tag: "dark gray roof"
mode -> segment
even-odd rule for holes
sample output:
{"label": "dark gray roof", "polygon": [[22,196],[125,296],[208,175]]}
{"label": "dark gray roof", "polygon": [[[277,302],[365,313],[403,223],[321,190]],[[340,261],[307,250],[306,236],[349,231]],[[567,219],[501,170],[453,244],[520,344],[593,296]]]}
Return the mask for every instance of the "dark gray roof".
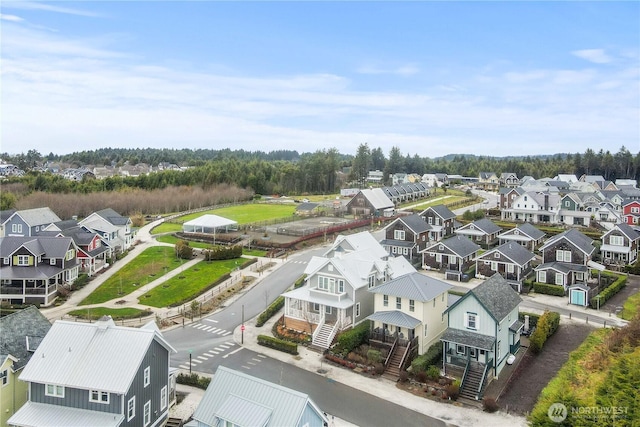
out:
{"label": "dark gray roof", "polygon": [[47,207],[41,208],[36,208],[17,211],[17,215],[19,215],[24,221],[24,222],[30,226],[43,225],[48,225],[52,223],[57,222],[61,220],[51,209]]}
{"label": "dark gray roof", "polygon": [[510,330],[514,332],[518,332],[524,325],[524,323],[519,320],[515,320],[509,327]]}
{"label": "dark gray roof", "polygon": [[440,245],[444,245],[446,247],[455,254],[461,257],[465,257],[471,255],[482,248],[468,238],[464,236],[457,235],[446,239],[439,242],[436,242],[432,245],[426,248],[424,251],[430,251],[431,249]]}
{"label": "dark gray roof", "polygon": [[441,340],[444,341],[476,348],[484,350],[492,351],[495,341],[494,337],[473,332],[452,328],[448,328],[441,337]]}
{"label": "dark gray roof", "polygon": [[429,225],[420,215],[416,214],[400,217],[397,221],[403,222],[409,228],[416,233],[422,233],[431,229]]}
{"label": "dark gray roof", "polygon": [[128,224],[129,218],[121,215],[111,208],[107,208],[102,210],[95,212],[100,216],[108,221],[114,225],[122,226]]}
{"label": "dark gray roof", "polygon": [[448,219],[455,218],[456,214],[451,211],[448,207],[442,204],[438,205],[437,205],[429,207],[422,212],[421,211],[421,215],[425,214],[428,211],[432,211],[439,216],[444,219]]}
{"label": "dark gray roof", "polygon": [[3,223],[11,217],[16,211],[15,209],[11,209],[7,210],[4,210],[0,211],[0,223]]}
{"label": "dark gray roof", "polygon": [[554,261],[554,262],[545,263],[538,266],[534,269],[535,271],[552,270],[558,271],[562,273],[567,274],[573,271],[582,272],[588,272],[588,267],[584,265],[566,263]]}
{"label": "dark gray roof", "polygon": [[384,246],[387,245],[391,246],[404,247],[412,247],[416,244],[414,242],[402,240],[385,239],[381,241],[380,240],[380,244]]}
{"label": "dark gray roof", "polygon": [[518,294],[508,283],[502,276],[497,273],[470,291],[467,295],[473,294],[489,312],[493,316],[495,320],[499,322],[511,312],[516,307],[521,303],[522,299]]}
{"label": "dark gray roof", "polygon": [[477,259],[488,260],[493,256],[494,252],[498,252],[519,266],[524,266],[528,262],[535,258],[534,254],[519,244],[510,242],[507,242],[491,250],[486,252]]}
{"label": "dark gray roof", "polygon": [[424,302],[431,300],[452,288],[453,286],[437,279],[415,272],[398,277],[376,287],[369,289],[370,292],[401,297]]}
{"label": "dark gray roof", "polygon": [[41,313],[35,306],[30,306],[24,309],[0,318],[0,355],[6,356],[10,355],[19,359],[14,366],[16,370],[26,365],[35,350],[50,328],[51,324]]}
{"label": "dark gray roof", "polygon": [[297,211],[311,211],[316,208],[319,204],[318,203],[308,202],[303,202],[305,203],[300,203],[296,208]]}
{"label": "dark gray roof", "polygon": [[556,243],[561,239],[565,239],[571,243],[574,246],[585,253],[590,254],[594,252],[595,248],[592,243],[594,241],[582,233],[575,229],[570,229],[550,238],[544,244],[541,249],[542,250],[547,247]]}
{"label": "dark gray roof", "polygon": [[59,230],[64,231],[71,228],[78,227],[78,221],[74,219],[71,219],[67,220],[59,221],[55,223],[54,224]]}
{"label": "dark gray roof", "polygon": [[518,225],[516,228],[519,232],[525,234],[535,240],[537,240],[545,236],[545,233],[541,231],[531,224],[529,223],[525,223]]}
{"label": "dark gray roof", "polygon": [[463,231],[469,229],[473,226],[475,228],[481,230],[484,234],[490,235],[498,232],[503,230],[490,220],[485,218],[482,218],[466,225],[455,231],[458,232]]}
{"label": "dark gray roof", "polygon": [[368,320],[381,322],[383,323],[410,329],[416,328],[421,322],[420,320],[413,317],[405,313],[398,310],[393,310],[391,311],[378,311],[367,317]]}
{"label": "dark gray roof", "polygon": [[640,233],[639,233],[633,228],[627,224],[621,223],[614,226],[617,228],[628,238],[633,241],[639,238],[640,238]]}

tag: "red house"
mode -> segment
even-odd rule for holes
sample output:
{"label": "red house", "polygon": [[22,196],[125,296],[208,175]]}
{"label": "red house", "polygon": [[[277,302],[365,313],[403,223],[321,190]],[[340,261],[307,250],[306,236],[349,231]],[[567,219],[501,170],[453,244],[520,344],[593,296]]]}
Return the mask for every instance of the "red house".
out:
{"label": "red house", "polygon": [[629,225],[636,225],[640,224],[640,200],[630,200],[622,203],[624,204],[622,205],[624,222]]}

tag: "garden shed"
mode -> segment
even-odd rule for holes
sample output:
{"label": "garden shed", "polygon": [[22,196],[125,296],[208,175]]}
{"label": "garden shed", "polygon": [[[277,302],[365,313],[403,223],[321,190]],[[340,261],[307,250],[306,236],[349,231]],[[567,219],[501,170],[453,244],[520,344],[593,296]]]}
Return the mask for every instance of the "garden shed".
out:
{"label": "garden shed", "polygon": [[183,232],[188,233],[205,233],[214,234],[217,232],[237,231],[237,222],[223,217],[211,214],[206,214],[185,223],[183,225]]}

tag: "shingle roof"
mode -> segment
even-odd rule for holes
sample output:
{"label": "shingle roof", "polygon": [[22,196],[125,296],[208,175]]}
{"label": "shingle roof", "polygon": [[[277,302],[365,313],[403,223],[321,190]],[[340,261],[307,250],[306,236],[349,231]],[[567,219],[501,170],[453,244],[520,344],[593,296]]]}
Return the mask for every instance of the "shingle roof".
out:
{"label": "shingle roof", "polygon": [[[320,410],[306,394],[225,367],[219,366],[200,403],[193,414],[194,419],[208,426],[218,426],[222,420],[237,421],[238,425],[260,425],[264,427],[289,426],[296,426],[302,415],[309,407],[316,412],[319,417],[327,421]],[[240,424],[245,421],[250,424]],[[253,423],[259,421],[264,423]]]}
{"label": "shingle roof", "polygon": [[0,318],[0,355],[11,355],[19,359],[14,364],[14,369],[18,369],[26,365],[34,351],[51,327],[51,323],[47,320],[35,306],[30,306],[24,309]]}
{"label": "shingle roof", "polygon": [[96,212],[96,214],[100,216],[114,225],[121,226],[125,225],[129,222],[129,218],[121,215],[111,208],[107,208]]}
{"label": "shingle roof", "polygon": [[628,238],[633,241],[640,238],[640,233],[639,233],[633,228],[627,224],[621,223],[614,226],[617,228]]}
{"label": "shingle roof", "polygon": [[502,276],[496,273],[488,279],[470,291],[469,293],[475,296],[498,322],[508,315],[513,309],[519,305],[522,300],[519,296]]}
{"label": "shingle roof", "polygon": [[448,219],[455,218],[456,214],[451,211],[448,207],[442,204],[438,205],[432,206],[424,210],[421,214],[421,215],[430,210],[437,214],[439,216],[444,219]]}
{"label": "shingle roof", "polygon": [[30,226],[55,223],[61,220],[51,209],[47,207],[37,208],[17,211],[17,214]]}
{"label": "shingle roof", "polygon": [[308,202],[303,202],[305,203],[300,203],[296,208],[297,211],[311,211],[320,205],[318,203]]}
{"label": "shingle roof", "polygon": [[591,254],[596,250],[592,243],[594,241],[582,233],[575,229],[570,229],[566,231],[559,234],[548,239],[545,243],[540,249],[542,251],[546,248],[554,244],[560,240],[565,239],[571,243],[577,248],[587,254]]}
{"label": "shingle roof", "polygon": [[491,235],[499,232],[502,229],[490,220],[485,218],[482,218],[466,225],[456,230],[456,233],[464,234],[465,231],[469,231],[473,229],[479,230],[486,235]]}
{"label": "shingle roof", "polygon": [[404,216],[397,219],[397,221],[403,222],[409,228],[416,233],[421,233],[427,231],[431,229],[430,225],[418,214],[411,214],[413,215]]}
{"label": "shingle roof", "polygon": [[455,254],[461,257],[465,257],[473,254],[482,248],[468,238],[464,236],[457,235],[447,239],[437,242],[430,246],[425,249],[424,252],[430,251],[431,249],[440,245],[444,245],[446,247]]}
{"label": "shingle roof", "polygon": [[442,341],[450,342],[460,344],[485,350],[492,351],[495,341],[494,337],[477,333],[451,328],[447,328],[441,338]]}
{"label": "shingle roof", "polygon": [[176,352],[162,337],[156,329],[146,327],[138,328],[116,326],[110,318],[92,324],[63,321],[56,321],[48,332],[20,377],[23,381],[55,384],[84,389],[94,388],[120,394],[126,393],[151,342],[155,339],[170,352]]}
{"label": "shingle roof", "polygon": [[376,287],[369,289],[370,292],[395,296],[425,302],[431,300],[452,288],[453,286],[437,279],[415,272],[398,277]]}
{"label": "shingle roof", "polygon": [[519,244],[515,243],[507,242],[497,247],[492,250],[486,252],[481,256],[477,259],[483,259],[488,260],[492,257],[495,252],[498,252],[518,265],[523,266],[528,262],[535,258],[535,254],[534,254]]}

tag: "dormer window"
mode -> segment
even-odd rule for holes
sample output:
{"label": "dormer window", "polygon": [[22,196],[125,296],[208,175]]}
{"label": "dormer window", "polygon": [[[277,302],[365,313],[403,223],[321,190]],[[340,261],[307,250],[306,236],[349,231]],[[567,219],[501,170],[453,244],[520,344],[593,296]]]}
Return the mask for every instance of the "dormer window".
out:
{"label": "dormer window", "polygon": [[28,266],[29,264],[30,257],[27,255],[18,255],[18,260],[17,264],[20,266]]}
{"label": "dormer window", "polygon": [[109,396],[110,396],[108,392],[95,390],[91,390],[89,393],[89,401],[92,402],[105,404],[109,404]]}
{"label": "dormer window", "polygon": [[494,258],[500,258],[500,253],[496,252],[494,254]]}

